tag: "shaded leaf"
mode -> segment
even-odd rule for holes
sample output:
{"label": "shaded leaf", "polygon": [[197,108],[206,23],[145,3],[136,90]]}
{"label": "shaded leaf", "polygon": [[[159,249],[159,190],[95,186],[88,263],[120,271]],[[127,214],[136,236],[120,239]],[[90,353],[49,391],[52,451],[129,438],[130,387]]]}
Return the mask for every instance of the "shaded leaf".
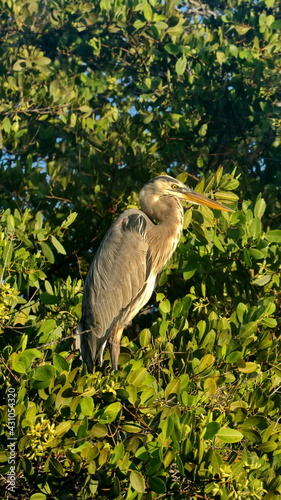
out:
{"label": "shaded leaf", "polygon": [[45,364],[47,365],[40,366],[35,369],[33,375],[33,379],[40,381],[48,381],[53,377],[56,375],[56,369],[51,365]]}
{"label": "shaded leaf", "polygon": [[203,436],[204,440],[212,439],[217,433],[218,432],[220,428],[220,424],[217,422],[209,422],[206,427],[205,432]]}
{"label": "shaded leaf", "polygon": [[180,52],[180,47],[173,43],[169,43],[165,45],[164,44],[164,49],[170,54],[176,55],[177,54]]}
{"label": "shaded leaf", "polygon": [[166,493],[166,485],[164,481],[161,478],[157,477],[150,477],[148,481],[149,486],[152,491],[159,494],[163,494]]}
{"label": "shaded leaf", "polygon": [[53,476],[54,476],[58,478],[64,477],[64,470],[62,465],[58,460],[54,458],[50,458],[49,461],[49,469]]}

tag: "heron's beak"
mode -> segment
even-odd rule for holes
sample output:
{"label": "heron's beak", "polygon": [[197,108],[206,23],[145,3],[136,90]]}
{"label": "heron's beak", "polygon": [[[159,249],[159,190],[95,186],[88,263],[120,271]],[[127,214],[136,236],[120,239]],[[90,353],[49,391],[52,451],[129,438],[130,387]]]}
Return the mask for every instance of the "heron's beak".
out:
{"label": "heron's beak", "polygon": [[222,211],[234,212],[234,210],[207,197],[201,194],[191,190],[187,188],[187,191],[182,192],[183,196],[183,199],[193,204],[202,205]]}

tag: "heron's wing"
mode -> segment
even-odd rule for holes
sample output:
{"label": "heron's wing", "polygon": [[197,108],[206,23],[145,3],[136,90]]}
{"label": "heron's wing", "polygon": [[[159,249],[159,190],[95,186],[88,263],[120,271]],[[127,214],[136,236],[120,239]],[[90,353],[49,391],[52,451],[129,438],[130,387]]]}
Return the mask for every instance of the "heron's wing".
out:
{"label": "heron's wing", "polygon": [[[83,327],[90,329],[94,332],[95,337],[106,340],[110,332],[110,328],[114,325],[119,318],[124,319],[129,305],[136,310],[131,311],[129,322],[139,309],[138,297],[141,296],[151,272],[152,261],[146,237],[146,232],[153,224],[147,216],[138,210],[126,210],[112,225],[108,231],[93,261],[88,274],[85,285],[83,304]],[[148,300],[153,290],[153,286],[147,299]]]}

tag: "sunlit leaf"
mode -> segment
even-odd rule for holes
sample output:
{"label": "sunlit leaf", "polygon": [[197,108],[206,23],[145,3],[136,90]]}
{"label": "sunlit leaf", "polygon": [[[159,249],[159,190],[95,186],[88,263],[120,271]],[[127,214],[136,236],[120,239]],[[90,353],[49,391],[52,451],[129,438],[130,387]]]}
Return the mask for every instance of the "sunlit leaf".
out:
{"label": "sunlit leaf", "polygon": [[224,427],[219,429],[216,435],[216,437],[220,439],[222,442],[227,443],[236,443],[242,440],[243,438],[243,434],[239,431],[238,430]]}
{"label": "sunlit leaf", "polygon": [[281,230],[276,229],[274,230],[270,230],[266,232],[264,236],[266,240],[272,242],[281,243]]}
{"label": "sunlit leaf", "polygon": [[135,470],[133,470],[130,474],[130,483],[133,489],[139,493],[144,493],[145,489],[145,483],[143,475],[139,472]]}
{"label": "sunlit leaf", "polygon": [[184,72],[186,68],[187,62],[187,61],[186,57],[183,56],[178,59],[178,60],[175,67],[176,72],[179,76],[183,75]]}

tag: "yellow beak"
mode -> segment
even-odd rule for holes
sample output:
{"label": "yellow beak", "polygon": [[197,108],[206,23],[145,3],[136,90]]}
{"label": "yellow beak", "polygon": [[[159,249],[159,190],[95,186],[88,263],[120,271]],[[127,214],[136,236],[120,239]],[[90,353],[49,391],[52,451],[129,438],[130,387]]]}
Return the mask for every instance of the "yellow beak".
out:
{"label": "yellow beak", "polygon": [[194,191],[188,189],[188,193],[186,190],[183,194],[183,198],[190,203],[200,205],[208,206],[208,207],[217,209],[221,211],[235,212],[234,211],[234,210],[207,197]]}

